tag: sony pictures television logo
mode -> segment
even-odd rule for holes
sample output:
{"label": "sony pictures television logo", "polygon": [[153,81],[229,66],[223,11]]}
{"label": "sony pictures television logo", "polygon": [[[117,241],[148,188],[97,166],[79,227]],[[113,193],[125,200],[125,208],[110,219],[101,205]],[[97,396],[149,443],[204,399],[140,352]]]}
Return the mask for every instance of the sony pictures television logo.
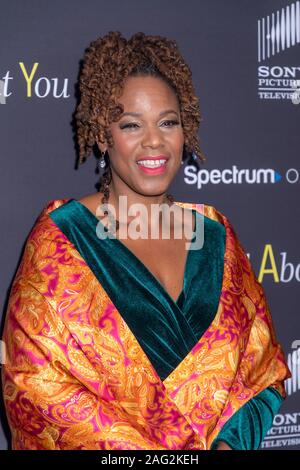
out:
{"label": "sony pictures television logo", "polygon": [[[276,414],[273,421],[272,426],[268,431],[261,445],[261,449],[272,449],[299,446],[300,444],[300,412],[294,411],[296,412],[282,413]],[[291,351],[287,355],[287,363],[292,375],[290,378],[285,381],[285,388],[288,397],[300,391],[300,339],[295,339],[291,345]]]}
{"label": "sony pictures television logo", "polygon": [[300,446],[300,412],[291,412],[293,413],[277,414],[275,416],[272,425],[264,439],[261,445],[261,449],[272,449],[296,446]]}
{"label": "sony pictures television logo", "polygon": [[260,99],[273,99],[277,100],[288,99],[294,104],[300,104],[300,64],[274,64],[271,58],[278,56],[279,60],[284,57],[284,53],[290,48],[297,47],[299,57],[300,47],[300,1],[297,1],[281,9],[271,13],[265,17],[258,20],[257,28],[258,48],[258,63],[261,64],[258,68],[258,95]]}

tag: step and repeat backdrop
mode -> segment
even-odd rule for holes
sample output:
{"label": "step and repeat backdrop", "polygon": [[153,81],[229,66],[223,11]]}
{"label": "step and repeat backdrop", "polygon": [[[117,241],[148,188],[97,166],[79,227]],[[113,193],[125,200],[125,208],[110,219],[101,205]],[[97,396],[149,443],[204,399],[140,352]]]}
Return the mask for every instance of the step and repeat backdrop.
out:
{"label": "step and repeat backdrop", "polygon": [[[202,203],[214,206],[229,218],[266,292],[278,338],[284,348],[293,377],[286,382],[287,397],[261,446],[265,450],[300,449],[300,329],[299,296],[300,267],[299,246],[300,235],[299,224],[300,98],[300,2],[283,0],[196,0],[182,1],[154,0],[150,2],[111,0],[71,0],[33,1],[2,0],[0,22],[0,102],[1,196],[1,297],[2,329],[10,289],[26,239],[39,213],[51,199],[78,198],[96,191],[99,175],[96,171],[96,159],[93,155],[77,169],[73,116],[78,98],[76,92],[80,61],[89,42],[114,30],[119,30],[127,39],[137,31],[165,36],[176,40],[182,53],[191,69],[203,119],[199,131],[200,143],[207,160],[203,166],[183,165],[169,190],[177,200]],[[2,400],[1,413],[0,449],[9,448],[10,436]]]}

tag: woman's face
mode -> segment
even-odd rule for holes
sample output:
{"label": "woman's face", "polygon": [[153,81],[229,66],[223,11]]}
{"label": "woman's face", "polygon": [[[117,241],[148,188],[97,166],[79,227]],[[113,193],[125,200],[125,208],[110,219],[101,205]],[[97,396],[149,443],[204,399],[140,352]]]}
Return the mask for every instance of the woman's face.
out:
{"label": "woman's face", "polygon": [[[118,122],[111,123],[109,127],[113,138],[114,146],[107,149],[109,154],[113,183],[118,185],[119,190],[123,195],[130,189],[138,194],[148,196],[155,196],[165,193],[181,165],[184,137],[178,100],[173,90],[161,79],[151,76],[144,77],[128,77],[125,82],[122,95],[119,100],[124,106],[124,112]],[[162,160],[166,158],[167,160],[163,167],[147,170],[144,166],[140,166],[136,161],[157,156]],[[125,113],[136,113],[136,115],[125,115]]]}

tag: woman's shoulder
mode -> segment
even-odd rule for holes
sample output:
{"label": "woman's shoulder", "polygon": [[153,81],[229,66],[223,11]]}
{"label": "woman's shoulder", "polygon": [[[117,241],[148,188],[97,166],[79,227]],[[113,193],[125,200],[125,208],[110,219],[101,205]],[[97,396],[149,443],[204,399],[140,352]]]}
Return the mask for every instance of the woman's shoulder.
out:
{"label": "woman's shoulder", "polygon": [[44,205],[41,210],[36,219],[28,236],[26,246],[34,245],[36,252],[39,247],[41,250],[45,250],[45,246],[49,244],[54,241],[57,242],[62,241],[63,235],[50,217],[49,217],[52,212],[67,203],[71,198],[62,198],[49,200]]}
{"label": "woman's shoulder", "polygon": [[69,198],[62,198],[52,199],[46,202],[46,203],[43,207],[40,214],[40,217],[44,215],[48,215],[49,214],[54,210],[58,208],[74,198],[71,197],[67,197]]}
{"label": "woman's shoulder", "polygon": [[[47,276],[48,269],[53,269],[54,264],[57,270],[64,267],[64,262],[58,263],[58,259],[67,259],[70,266],[70,257],[74,258],[73,253],[73,245],[67,237],[50,216],[52,212],[58,209],[74,198],[58,198],[49,200],[45,203],[33,224],[25,243],[22,256],[22,262],[19,268],[18,277],[26,277],[27,280],[30,279],[32,284],[36,285],[43,282],[44,276]],[[78,262],[74,259],[72,263]]]}
{"label": "woman's shoulder", "polygon": [[184,208],[194,209],[199,213],[201,214],[210,221],[216,222],[216,223],[226,227],[226,226],[230,224],[228,219],[223,212],[216,208],[215,206],[203,203],[174,201],[176,202],[175,203]]}

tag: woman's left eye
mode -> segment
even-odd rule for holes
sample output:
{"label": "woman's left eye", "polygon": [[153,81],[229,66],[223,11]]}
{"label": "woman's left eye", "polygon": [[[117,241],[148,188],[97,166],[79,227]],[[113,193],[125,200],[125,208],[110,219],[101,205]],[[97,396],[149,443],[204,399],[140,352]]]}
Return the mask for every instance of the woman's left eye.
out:
{"label": "woman's left eye", "polygon": [[[174,120],[170,120],[168,121],[164,121],[163,124],[167,123],[171,123],[171,124],[175,125],[179,124],[179,122]],[[167,127],[169,127],[168,125]]]}

